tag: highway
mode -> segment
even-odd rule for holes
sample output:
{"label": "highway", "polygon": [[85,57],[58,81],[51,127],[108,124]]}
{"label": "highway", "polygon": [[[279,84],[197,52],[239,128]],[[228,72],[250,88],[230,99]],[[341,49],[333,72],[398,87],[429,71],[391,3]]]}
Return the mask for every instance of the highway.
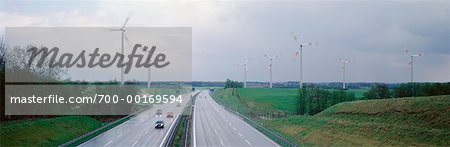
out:
{"label": "highway", "polygon": [[228,111],[217,103],[212,99],[207,91],[201,91],[196,100],[194,108],[193,135],[193,145],[197,147],[208,147],[215,146],[213,147],[224,146],[240,146],[238,147],[247,146],[267,147],[272,146],[280,146],[245,122],[242,118]]}
{"label": "highway", "polygon": [[[93,146],[126,146],[131,147],[150,146],[155,147],[162,146],[163,141],[168,135],[168,131],[171,126],[182,110],[185,105],[189,102],[191,93],[183,95],[181,107],[177,107],[176,103],[170,104],[154,104],[152,108],[144,111],[131,118],[131,119],[87,141],[78,146],[84,146],[88,147]],[[165,123],[165,129],[154,129],[154,123],[158,120],[163,120]],[[174,118],[166,118],[166,112],[174,112]],[[160,108],[163,112],[162,117],[156,116],[156,111]]]}

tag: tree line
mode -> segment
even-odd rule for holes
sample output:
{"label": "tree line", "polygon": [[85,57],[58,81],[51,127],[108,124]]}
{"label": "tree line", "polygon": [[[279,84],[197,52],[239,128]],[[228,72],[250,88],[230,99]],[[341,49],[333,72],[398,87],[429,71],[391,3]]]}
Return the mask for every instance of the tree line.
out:
{"label": "tree line", "polygon": [[333,105],[341,102],[350,101],[356,100],[355,95],[353,92],[347,92],[343,90],[331,90],[318,87],[305,87],[300,89],[299,90],[299,94],[298,92],[296,107],[298,116],[299,115],[313,115],[318,113]]}
{"label": "tree line", "polygon": [[448,83],[403,83],[396,87],[391,89],[389,89],[387,85],[382,83],[377,84],[371,87],[368,91],[364,93],[364,99],[384,99],[398,97],[403,97],[424,96],[446,95],[450,95],[450,82],[446,82]]}
{"label": "tree line", "polygon": [[229,79],[227,79],[225,83],[224,89],[225,87],[225,89],[230,88],[243,88],[243,84],[242,82],[234,81],[233,81]]}
{"label": "tree line", "polygon": [[[300,89],[297,96],[296,109],[298,115],[313,115],[318,113],[338,103],[342,102],[358,100],[355,96],[354,92],[347,91],[335,89],[329,89],[318,86],[310,85]],[[445,95],[450,95],[450,82],[445,83],[403,83],[396,87],[389,88],[387,84],[379,83],[372,86],[363,95],[363,99],[384,99],[402,97],[424,96]]]}

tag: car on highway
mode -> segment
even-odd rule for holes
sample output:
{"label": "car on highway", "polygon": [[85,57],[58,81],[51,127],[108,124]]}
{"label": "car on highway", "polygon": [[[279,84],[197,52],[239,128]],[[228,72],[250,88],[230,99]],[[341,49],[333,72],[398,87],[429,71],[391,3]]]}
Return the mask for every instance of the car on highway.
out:
{"label": "car on highway", "polygon": [[161,109],[157,109],[156,115],[160,117],[162,116],[162,110]]}
{"label": "car on highway", "polygon": [[161,120],[159,120],[155,122],[155,129],[163,129],[164,127],[164,122]]}
{"label": "car on highway", "polygon": [[167,112],[167,118],[173,118],[174,116],[173,117],[173,112]]}

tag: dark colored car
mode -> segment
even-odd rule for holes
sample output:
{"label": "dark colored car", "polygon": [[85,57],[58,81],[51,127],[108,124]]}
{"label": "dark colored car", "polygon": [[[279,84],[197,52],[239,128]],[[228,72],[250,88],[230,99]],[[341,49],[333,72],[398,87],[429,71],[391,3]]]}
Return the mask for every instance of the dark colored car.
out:
{"label": "dark colored car", "polygon": [[159,129],[159,128],[163,129],[164,127],[164,122],[162,121],[156,121],[155,124],[155,129]]}
{"label": "dark colored car", "polygon": [[162,115],[162,110],[160,109],[158,109],[156,113],[156,115],[161,117]]}

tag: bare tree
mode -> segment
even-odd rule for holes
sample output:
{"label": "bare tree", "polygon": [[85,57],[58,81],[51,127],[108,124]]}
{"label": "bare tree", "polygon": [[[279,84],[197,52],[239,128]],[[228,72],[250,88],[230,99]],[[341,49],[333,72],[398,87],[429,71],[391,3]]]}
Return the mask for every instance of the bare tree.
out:
{"label": "bare tree", "polygon": [[6,50],[6,44],[5,39],[6,38],[2,37],[0,39],[0,70],[4,70],[5,64],[4,58]]}
{"label": "bare tree", "polygon": [[5,67],[4,57],[6,50],[6,44],[3,36],[2,38],[1,36],[0,41],[0,90],[0,121],[3,121],[5,118],[4,111],[5,113],[5,97],[4,99],[5,94],[4,90],[5,88],[4,66]]}
{"label": "bare tree", "polygon": [[[27,81],[49,81],[60,80],[61,76],[66,73],[62,68],[58,67],[53,67],[51,68],[48,66],[37,67],[35,62],[29,66],[28,61],[32,55],[25,50],[33,47],[31,44],[26,47],[16,46],[7,50],[6,55],[4,60],[8,63],[5,65],[6,73],[6,77],[9,79],[18,78]],[[45,59],[42,65],[49,65],[51,59]]]}

